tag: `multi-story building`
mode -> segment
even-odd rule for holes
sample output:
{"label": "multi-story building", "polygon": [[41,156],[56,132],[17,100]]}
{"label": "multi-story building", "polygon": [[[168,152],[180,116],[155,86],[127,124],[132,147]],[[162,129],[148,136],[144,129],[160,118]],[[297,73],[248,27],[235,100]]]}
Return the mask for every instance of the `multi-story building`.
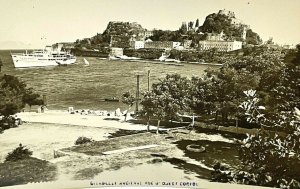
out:
{"label": "multi-story building", "polygon": [[[226,52],[235,50],[243,48],[242,47],[243,43],[242,41],[228,40],[224,40],[224,35],[223,30],[220,34],[216,34],[210,33],[207,34],[206,40],[200,41],[199,42],[199,49],[202,50],[216,49],[217,51],[221,51]],[[241,37],[244,39],[246,38],[246,30],[245,27]]]}
{"label": "multi-story building", "polygon": [[145,48],[160,49],[172,49],[177,47],[180,46],[180,42],[166,41],[146,41],[144,47]]}
{"label": "multi-story building", "polygon": [[206,40],[204,41],[200,41],[199,44],[199,49],[202,50],[216,49],[218,51],[222,51],[226,52],[241,49],[242,47],[242,42],[240,41],[218,41],[210,40]]}
{"label": "multi-story building", "polygon": [[145,44],[145,42],[143,41],[130,41],[130,47],[135,49],[139,49],[144,48]]}
{"label": "multi-story building", "polygon": [[144,37],[147,38],[153,36],[153,31],[151,30],[147,31],[144,32]]}

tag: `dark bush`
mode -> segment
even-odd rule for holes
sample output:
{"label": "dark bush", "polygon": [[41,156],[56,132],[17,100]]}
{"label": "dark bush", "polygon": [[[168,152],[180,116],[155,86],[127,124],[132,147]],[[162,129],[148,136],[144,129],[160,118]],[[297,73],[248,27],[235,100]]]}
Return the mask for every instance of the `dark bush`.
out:
{"label": "dark bush", "polygon": [[16,118],[12,116],[7,116],[9,117],[4,117],[0,118],[0,130],[3,130],[11,128],[16,127],[18,126],[18,122],[19,122]]}
{"label": "dark bush", "polygon": [[75,141],[75,145],[77,145],[89,143],[95,141],[93,139],[82,136],[80,137]]}
{"label": "dark bush", "polygon": [[225,183],[230,182],[234,179],[233,178],[230,171],[228,171],[228,167],[224,165],[219,162],[218,162],[213,166],[214,170],[214,171],[211,172],[212,177],[211,180],[215,182],[223,182]]}
{"label": "dark bush", "polygon": [[16,161],[29,158],[32,154],[32,151],[31,151],[24,146],[21,145],[23,144],[19,144],[19,147],[18,147],[11,152],[6,156],[5,161]]}

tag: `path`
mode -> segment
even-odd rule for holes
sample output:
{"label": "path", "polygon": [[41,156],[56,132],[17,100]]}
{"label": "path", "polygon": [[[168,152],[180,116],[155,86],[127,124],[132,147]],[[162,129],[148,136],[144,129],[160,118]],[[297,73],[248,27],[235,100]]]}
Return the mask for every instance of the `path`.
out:
{"label": "path", "polygon": [[[71,125],[88,126],[92,127],[111,128],[131,130],[146,130],[148,126],[141,124],[135,124],[127,122],[124,121],[124,116],[104,116],[90,115],[70,114],[69,112],[65,111],[59,111],[49,110],[44,113],[29,112],[25,112],[19,113],[16,115],[23,120],[21,121],[36,123],[45,123],[64,124]],[[151,130],[156,130],[157,127],[153,126],[149,126]],[[168,130],[166,129],[160,128],[160,130]]]}
{"label": "path", "polygon": [[145,145],[143,146],[133,147],[120,149],[116,150],[103,152],[104,155],[108,155],[122,153],[130,151],[133,151],[138,150],[152,148],[160,146],[158,145]]}

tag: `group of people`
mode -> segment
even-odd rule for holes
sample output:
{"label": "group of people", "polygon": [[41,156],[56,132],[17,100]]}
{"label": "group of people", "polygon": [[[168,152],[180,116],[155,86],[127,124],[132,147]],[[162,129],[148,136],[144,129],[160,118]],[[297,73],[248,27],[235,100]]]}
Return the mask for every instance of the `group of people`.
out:
{"label": "group of people", "polygon": [[79,110],[74,110],[74,108],[73,107],[69,107],[68,110],[69,113],[72,114],[90,115],[105,116],[114,116],[118,117],[122,116],[126,116],[127,112],[128,111],[121,112],[120,108],[117,108],[114,112],[110,112],[103,110],[96,111],[92,110],[83,110],[85,109]]}

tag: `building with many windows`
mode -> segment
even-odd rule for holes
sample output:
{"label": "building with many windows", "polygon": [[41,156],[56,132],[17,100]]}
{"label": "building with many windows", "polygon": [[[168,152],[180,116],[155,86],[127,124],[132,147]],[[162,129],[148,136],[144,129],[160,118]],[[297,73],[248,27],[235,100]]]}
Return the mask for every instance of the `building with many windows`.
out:
{"label": "building with many windows", "polygon": [[159,49],[172,49],[176,48],[180,46],[180,42],[166,41],[146,41],[145,44],[144,48]]}
{"label": "building with many windows", "polygon": [[[200,41],[199,42],[199,49],[202,50],[216,49],[217,51],[221,51],[225,52],[237,50],[242,48],[243,43],[242,41],[228,40],[224,40],[224,35],[223,30],[220,34],[208,33],[207,34],[206,40]],[[244,30],[241,37],[246,37],[246,33],[245,28]]]}
{"label": "building with many windows", "polygon": [[242,42],[240,41],[224,41],[204,40],[206,41],[201,41],[199,42],[199,46],[200,50],[204,50],[215,49],[218,51],[222,51],[225,52],[237,50],[242,48]]}
{"label": "building with many windows", "polygon": [[130,47],[135,49],[139,49],[144,48],[145,44],[145,42],[143,41],[130,41]]}
{"label": "building with many windows", "polygon": [[146,30],[144,33],[144,37],[147,38],[151,37],[152,35],[153,37],[153,31],[151,30]]}

